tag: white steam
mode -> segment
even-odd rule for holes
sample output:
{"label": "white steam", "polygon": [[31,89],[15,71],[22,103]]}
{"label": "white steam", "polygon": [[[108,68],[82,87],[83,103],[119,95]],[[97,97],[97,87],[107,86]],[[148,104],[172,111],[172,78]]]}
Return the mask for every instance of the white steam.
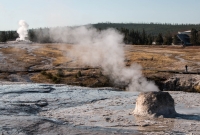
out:
{"label": "white steam", "polygon": [[124,48],[123,37],[119,32],[113,29],[110,29],[99,31],[94,28],[90,27],[78,27],[76,28],[68,28],[61,32],[59,30],[55,31],[53,30],[50,32],[52,37],[56,40],[61,39],[63,42],[74,43],[73,47],[69,55],[74,58],[78,59],[85,65],[95,67],[100,67],[103,69],[103,73],[109,76],[115,83],[120,84],[128,84],[128,90],[133,91],[158,91],[158,87],[152,82],[147,81],[147,79],[143,76],[141,71],[142,67],[138,64],[134,64],[129,67],[126,67],[125,64]]}
{"label": "white steam", "polygon": [[19,38],[16,39],[18,40],[26,40],[26,39],[28,36],[28,29],[29,25],[23,20],[20,20],[19,22],[19,26],[20,26],[17,31],[18,35],[19,33]]}

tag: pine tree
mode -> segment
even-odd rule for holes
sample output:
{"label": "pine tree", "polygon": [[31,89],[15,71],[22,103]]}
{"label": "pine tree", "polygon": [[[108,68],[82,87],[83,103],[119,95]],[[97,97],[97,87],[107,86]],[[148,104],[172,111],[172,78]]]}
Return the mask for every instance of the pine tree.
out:
{"label": "pine tree", "polygon": [[146,39],[147,41],[146,37],[146,33],[144,29],[143,28],[141,40],[141,44],[146,44]]}
{"label": "pine tree", "polygon": [[28,31],[28,36],[30,41],[34,41],[35,43],[36,39],[36,36],[33,29],[32,29]]}
{"label": "pine tree", "polygon": [[191,40],[190,40],[193,45],[196,45],[198,40],[198,31],[196,29],[192,28],[191,33]]}
{"label": "pine tree", "polygon": [[0,42],[6,42],[7,40],[7,36],[5,31],[2,31],[0,35]]}
{"label": "pine tree", "polygon": [[176,45],[177,45],[178,41],[178,39],[177,35],[174,35],[173,38],[173,44]]}
{"label": "pine tree", "polygon": [[200,44],[200,31],[198,31],[197,36],[198,34],[198,39],[197,40],[199,46]]}
{"label": "pine tree", "polygon": [[153,39],[152,35],[150,33],[148,36],[148,43],[146,44],[151,45],[152,45]]}
{"label": "pine tree", "polygon": [[167,45],[171,45],[173,40],[172,37],[171,33],[168,32],[165,36],[164,40],[164,44]]}
{"label": "pine tree", "polygon": [[156,44],[161,45],[163,44],[163,40],[162,33],[159,33],[156,39]]}

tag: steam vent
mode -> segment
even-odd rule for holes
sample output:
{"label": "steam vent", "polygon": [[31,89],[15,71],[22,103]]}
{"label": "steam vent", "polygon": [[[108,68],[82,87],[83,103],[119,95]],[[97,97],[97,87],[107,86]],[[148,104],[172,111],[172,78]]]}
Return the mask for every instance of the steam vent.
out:
{"label": "steam vent", "polygon": [[156,117],[160,116],[167,117],[175,117],[176,113],[174,105],[174,100],[168,92],[144,92],[140,94],[137,99],[136,104],[135,110],[133,112],[134,115],[145,116],[149,117],[153,116]]}

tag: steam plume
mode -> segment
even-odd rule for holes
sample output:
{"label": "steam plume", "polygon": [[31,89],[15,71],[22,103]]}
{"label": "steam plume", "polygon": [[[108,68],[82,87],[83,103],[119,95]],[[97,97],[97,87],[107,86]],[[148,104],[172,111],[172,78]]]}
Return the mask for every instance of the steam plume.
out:
{"label": "steam plume", "polygon": [[28,36],[28,29],[29,25],[23,20],[20,20],[19,22],[19,26],[20,26],[17,31],[18,35],[19,33],[19,38],[16,39],[18,40],[26,40],[26,39]]}
{"label": "steam plume", "polygon": [[124,60],[125,60],[124,51],[123,35],[122,35],[117,31],[113,29],[110,29],[99,31],[94,28],[90,27],[79,27],[75,28],[68,28],[63,32],[52,30],[51,35],[55,40],[61,39],[63,42],[74,43],[74,45],[70,54],[71,57],[81,60],[82,64],[94,67],[100,66],[103,70],[104,74],[108,75],[115,83],[120,84],[128,84],[128,90],[133,91],[158,91],[157,85],[156,87],[154,83],[147,81],[145,77],[144,78],[141,71],[142,67],[137,64],[130,65],[132,66],[126,68]]}

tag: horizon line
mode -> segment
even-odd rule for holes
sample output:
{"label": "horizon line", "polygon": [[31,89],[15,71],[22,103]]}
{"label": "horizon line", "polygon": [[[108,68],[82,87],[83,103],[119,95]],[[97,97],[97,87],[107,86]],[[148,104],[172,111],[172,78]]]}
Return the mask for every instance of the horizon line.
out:
{"label": "horizon line", "polygon": [[[79,25],[75,25],[63,26],[48,26],[33,28],[28,28],[31,29],[36,29],[45,28],[49,28],[64,27],[77,27],[90,25],[101,24],[147,24],[162,25],[200,25],[200,23],[170,23],[164,22],[166,23],[156,22],[111,22],[107,21],[105,22],[91,23]],[[14,30],[0,30],[1,32],[4,31],[16,31]]]}

